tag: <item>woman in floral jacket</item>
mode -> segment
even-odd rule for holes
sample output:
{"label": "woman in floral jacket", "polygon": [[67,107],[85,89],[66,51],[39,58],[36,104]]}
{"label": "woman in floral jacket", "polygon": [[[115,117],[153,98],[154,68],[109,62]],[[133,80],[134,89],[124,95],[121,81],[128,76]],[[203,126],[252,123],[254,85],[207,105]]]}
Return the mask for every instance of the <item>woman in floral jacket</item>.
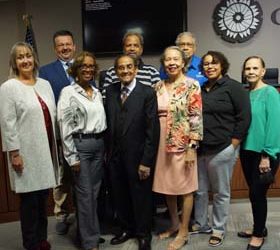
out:
{"label": "woman in floral jacket", "polygon": [[[202,139],[202,108],[199,82],[185,76],[185,72],[186,60],[184,52],[179,48],[175,46],[166,48],[161,59],[161,62],[168,76],[167,79],[156,84],[155,88],[157,92],[159,114],[161,130],[160,141],[154,178],[153,191],[158,193],[165,194],[168,207],[171,219],[171,227],[166,231],[159,235],[159,239],[164,239],[178,233],[175,239],[168,246],[169,250],[179,249],[186,244],[188,235],[188,227],[193,201],[193,193],[198,187],[196,150],[198,146],[198,142]],[[182,219],[180,223],[177,211],[177,196],[182,194],[183,202]]]}

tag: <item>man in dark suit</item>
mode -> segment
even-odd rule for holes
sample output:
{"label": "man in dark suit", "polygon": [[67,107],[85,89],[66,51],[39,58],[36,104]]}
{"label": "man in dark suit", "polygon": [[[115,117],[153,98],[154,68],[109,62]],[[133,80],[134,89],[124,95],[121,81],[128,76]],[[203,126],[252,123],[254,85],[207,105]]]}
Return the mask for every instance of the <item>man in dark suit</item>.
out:
{"label": "man in dark suit", "polygon": [[[49,81],[53,90],[56,102],[57,103],[60,93],[63,87],[67,86],[71,83],[72,79],[68,76],[67,70],[70,65],[73,61],[75,50],[75,46],[73,36],[71,32],[66,30],[61,30],[54,33],[53,40],[54,48],[57,59],[53,62],[44,66],[39,69],[39,77],[40,77]],[[61,167],[62,178],[61,181],[61,186],[56,187],[53,192],[54,200],[55,204],[54,211],[57,221],[56,228],[56,232],[61,235],[67,233],[69,226],[67,222],[67,218],[69,214],[69,210],[66,205],[66,200],[70,193],[72,184],[71,177],[71,170],[64,158],[65,157],[61,157],[62,166]]]}
{"label": "man in dark suit", "polygon": [[114,203],[122,231],[111,240],[112,245],[120,244],[133,237],[137,237],[139,242],[139,250],[147,250],[151,249],[152,202],[152,192],[153,168],[155,163],[159,138],[159,123],[157,111],[157,101],[155,92],[151,87],[143,85],[136,80],[137,68],[137,62],[135,58],[129,55],[120,55],[115,61],[115,70],[120,82],[107,87],[106,92],[106,101],[105,106],[107,117],[107,143],[108,165],[111,177]]}

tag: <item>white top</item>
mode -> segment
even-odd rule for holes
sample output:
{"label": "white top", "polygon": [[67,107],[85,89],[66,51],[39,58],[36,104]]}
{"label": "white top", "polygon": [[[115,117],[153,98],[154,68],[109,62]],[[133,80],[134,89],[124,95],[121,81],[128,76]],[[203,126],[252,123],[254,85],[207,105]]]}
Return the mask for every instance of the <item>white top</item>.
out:
{"label": "white top", "polygon": [[[18,150],[23,160],[23,172],[20,174],[15,172],[11,165],[9,158],[8,160],[10,181],[11,185],[11,189],[18,193],[22,193],[51,188],[57,186],[59,177],[58,174],[58,165],[56,147],[56,138],[55,140],[56,128],[55,124],[56,118],[56,110],[53,92],[49,82],[40,78],[36,78],[36,83],[32,86],[27,85],[16,79],[10,79],[2,84],[0,90],[0,116],[3,150],[8,152],[14,150]],[[49,112],[51,116],[53,127],[52,152],[50,152],[48,137],[45,125],[44,115],[39,101],[37,95],[39,95],[48,107]]]}
{"label": "white top", "polygon": [[91,98],[87,95],[84,89],[78,84],[73,82],[72,84],[63,88],[58,101],[57,112],[63,146],[64,156],[70,166],[71,166],[79,162],[79,158],[76,147],[75,148],[73,137],[72,135],[78,133],[88,134],[89,133],[101,133],[107,128],[105,111],[103,106],[102,97],[99,91],[95,87],[91,86],[93,90],[93,94]]}

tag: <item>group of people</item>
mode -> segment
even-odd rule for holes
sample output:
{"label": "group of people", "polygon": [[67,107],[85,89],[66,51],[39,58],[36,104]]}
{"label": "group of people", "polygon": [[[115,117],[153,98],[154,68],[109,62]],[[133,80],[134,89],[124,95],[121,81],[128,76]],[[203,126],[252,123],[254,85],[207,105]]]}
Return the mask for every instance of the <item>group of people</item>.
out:
{"label": "group of people", "polygon": [[[249,92],[240,83],[228,77],[229,61],[220,51],[208,51],[201,59],[195,55],[196,41],[192,33],[184,32],[178,35],[174,46],[167,47],[160,58],[161,66],[159,71],[153,66],[144,64],[142,57],[144,40],[140,33],[127,32],[123,39],[123,54],[116,58],[113,66],[106,71],[103,78],[98,83],[98,66],[96,58],[91,52],[83,51],[75,56],[75,44],[71,32],[63,30],[55,33],[53,39],[57,60],[40,68],[33,47],[23,42],[18,42],[12,48],[10,58],[10,79],[0,86],[0,116],[3,150],[7,152],[11,187],[20,197],[20,216],[23,244],[26,250],[50,250],[51,246],[47,239],[47,215],[46,206],[49,188],[53,188],[54,210],[57,219],[56,230],[58,234],[66,234],[69,227],[66,199],[72,186],[74,190],[77,224],[77,234],[84,250],[96,250],[102,241],[97,212],[97,199],[105,170],[109,173],[114,209],[120,230],[109,242],[113,245],[121,244],[131,238],[137,238],[140,250],[151,250],[153,207],[153,192],[164,195],[170,216],[170,227],[157,235],[160,240],[175,237],[168,245],[168,250],[177,250],[187,244],[190,233],[211,233],[208,244],[213,247],[221,245],[225,237],[230,203],[230,185],[233,169],[240,152],[242,167],[248,185],[253,214],[253,228],[238,232],[239,237],[251,238],[246,249],[253,250],[261,248],[267,235],[266,221],[267,211],[266,194],[279,165],[280,142],[280,101],[277,89],[264,83],[265,63],[261,57],[253,56],[246,59],[243,66],[243,75],[249,85]],[[213,216],[208,215],[208,191],[213,193]],[[182,215],[178,217],[178,203],[176,199],[182,196]],[[102,86],[103,97],[98,86]]]}

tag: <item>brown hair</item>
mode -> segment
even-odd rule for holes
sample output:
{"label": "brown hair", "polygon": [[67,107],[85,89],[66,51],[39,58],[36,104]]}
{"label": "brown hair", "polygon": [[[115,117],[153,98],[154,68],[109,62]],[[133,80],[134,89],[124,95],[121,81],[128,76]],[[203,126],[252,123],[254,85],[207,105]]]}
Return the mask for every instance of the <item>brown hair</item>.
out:
{"label": "brown hair", "polygon": [[92,53],[87,51],[83,51],[77,55],[74,59],[74,61],[70,68],[69,66],[68,73],[69,75],[76,79],[78,75],[78,70],[79,72],[80,68],[82,65],[85,58],[85,57],[89,57],[93,58],[93,59],[95,63],[94,76],[94,78],[95,80],[98,74],[99,69],[98,64],[97,64],[95,55]]}
{"label": "brown hair", "polygon": [[221,72],[222,76],[226,75],[228,71],[230,65],[227,58],[226,58],[224,54],[218,51],[208,51],[202,58],[201,60],[200,69],[204,75],[203,61],[204,62],[205,57],[209,55],[212,56],[214,62],[220,63],[221,65]]}

